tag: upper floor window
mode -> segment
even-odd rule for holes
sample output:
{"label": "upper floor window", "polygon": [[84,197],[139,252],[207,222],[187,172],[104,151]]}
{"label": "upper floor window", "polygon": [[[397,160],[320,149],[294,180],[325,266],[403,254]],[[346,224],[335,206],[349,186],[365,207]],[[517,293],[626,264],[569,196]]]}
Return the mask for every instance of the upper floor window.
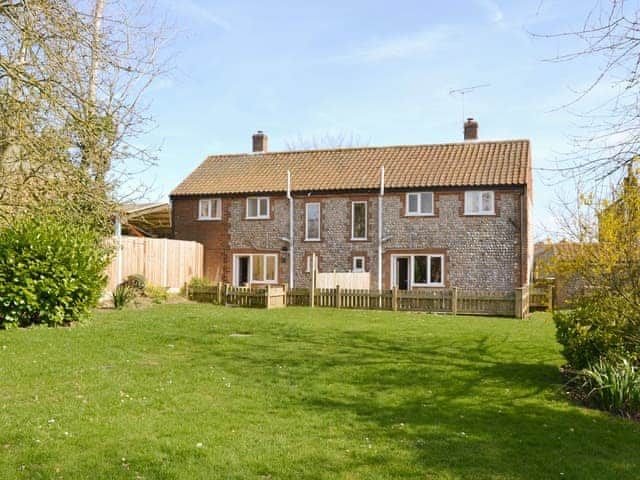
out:
{"label": "upper floor window", "polygon": [[198,220],[221,220],[221,199],[215,198],[209,198],[207,199],[200,199],[198,205]]}
{"label": "upper floor window", "polygon": [[494,191],[465,191],[465,204],[464,209],[465,215],[491,215],[495,213],[494,200]]}
{"label": "upper floor window", "polygon": [[411,193],[407,193],[406,200],[406,215],[417,216],[426,216],[434,214],[433,203],[433,192],[413,192]]}
{"label": "upper floor window", "polygon": [[306,207],[305,235],[305,240],[320,240],[320,203],[307,203],[305,209]]}
{"label": "upper floor window", "polygon": [[253,219],[262,219],[269,218],[269,197],[247,197],[246,214],[246,218]]}
{"label": "upper floor window", "polygon": [[354,201],[352,204],[352,225],[351,240],[367,240],[367,201]]}

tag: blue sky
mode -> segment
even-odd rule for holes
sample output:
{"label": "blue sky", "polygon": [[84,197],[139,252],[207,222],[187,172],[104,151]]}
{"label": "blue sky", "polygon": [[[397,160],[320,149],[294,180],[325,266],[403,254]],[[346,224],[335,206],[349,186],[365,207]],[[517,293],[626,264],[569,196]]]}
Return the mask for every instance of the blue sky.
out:
{"label": "blue sky", "polygon": [[[249,151],[251,134],[260,128],[269,135],[269,150],[282,150],[294,138],[341,133],[352,135],[371,145],[442,143],[462,140],[462,99],[449,91],[481,84],[490,84],[465,96],[465,116],[474,116],[480,123],[480,139],[531,138],[534,156],[536,237],[547,236],[543,226],[550,224],[548,208],[561,186],[550,185],[559,175],[543,172],[572,148],[568,138],[576,132],[574,115],[559,107],[575,98],[576,92],[594,78],[597,63],[589,60],[568,64],[549,63],[543,60],[572,48],[571,40],[533,38],[530,33],[564,32],[580,25],[591,2],[537,0],[507,1],[485,0],[441,1],[260,1],[164,0],[159,3],[179,29],[175,40],[167,47],[174,57],[172,74],[158,80],[148,93],[156,128],[141,140],[146,144],[160,147],[158,164],[143,176],[155,184],[150,200],[165,200],[169,192],[209,154]],[[585,109],[594,98],[582,104]]]}

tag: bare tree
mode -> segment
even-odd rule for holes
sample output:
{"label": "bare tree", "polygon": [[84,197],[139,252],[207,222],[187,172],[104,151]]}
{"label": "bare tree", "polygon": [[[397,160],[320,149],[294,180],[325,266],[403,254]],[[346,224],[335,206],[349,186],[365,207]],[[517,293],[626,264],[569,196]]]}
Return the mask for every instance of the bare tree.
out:
{"label": "bare tree", "polygon": [[133,171],[152,164],[154,153],[136,145],[136,139],[150,127],[143,100],[146,89],[166,68],[159,52],[168,32],[164,24],[154,23],[150,3],[121,0],[0,0],[0,175],[5,181],[0,183],[0,220],[16,210],[37,203],[50,203],[55,199],[67,199],[69,203],[104,217],[117,200],[118,186],[128,179]]}
{"label": "bare tree", "polygon": [[358,147],[368,146],[370,142],[355,134],[350,132],[343,132],[332,133],[328,132],[321,135],[308,136],[298,135],[294,138],[285,141],[286,148],[291,151],[298,150],[311,150],[339,148]]}
{"label": "bare tree", "polygon": [[[559,166],[558,170],[592,181],[599,181],[612,175],[620,179],[625,168],[640,152],[640,54],[640,10],[637,2],[626,2],[622,0],[597,0],[581,27],[573,31],[536,36],[550,38],[564,38],[578,40],[580,47],[548,60],[555,62],[577,62],[583,59],[601,59],[601,64],[596,74],[577,93],[572,101],[560,107],[570,109],[577,115],[581,133],[572,138],[576,151]],[[599,97],[603,90],[609,90],[595,107],[580,110],[583,100],[593,97],[597,89]]]}

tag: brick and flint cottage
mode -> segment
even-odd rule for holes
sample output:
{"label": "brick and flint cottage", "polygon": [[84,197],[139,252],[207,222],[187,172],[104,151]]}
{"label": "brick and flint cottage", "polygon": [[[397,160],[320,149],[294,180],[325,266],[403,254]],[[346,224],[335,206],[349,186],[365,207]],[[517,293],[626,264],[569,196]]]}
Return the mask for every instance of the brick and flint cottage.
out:
{"label": "brick and flint cottage", "polygon": [[370,272],[372,289],[397,287],[403,289],[456,287],[484,292],[510,292],[528,282],[533,251],[531,239],[532,170],[529,140],[477,141],[478,124],[470,118],[465,124],[465,141],[460,143],[267,152],[267,136],[260,131],[253,136],[253,153],[208,156],[171,194],[174,238],[198,241],[204,245],[206,277],[212,281],[245,284],[287,283],[295,287],[309,286],[311,279],[311,260],[315,252],[318,272]]}

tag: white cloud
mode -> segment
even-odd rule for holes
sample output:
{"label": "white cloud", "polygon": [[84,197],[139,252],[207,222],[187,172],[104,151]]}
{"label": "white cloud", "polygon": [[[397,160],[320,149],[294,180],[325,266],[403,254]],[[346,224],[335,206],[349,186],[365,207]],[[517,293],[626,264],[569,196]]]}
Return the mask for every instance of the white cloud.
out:
{"label": "white cloud", "polygon": [[221,17],[216,15],[209,10],[203,7],[193,0],[180,0],[176,2],[170,2],[170,6],[178,12],[184,15],[207,22],[208,23],[216,26],[226,31],[231,31],[232,29],[230,24],[226,20]]}
{"label": "white cloud", "polygon": [[387,38],[375,41],[366,46],[355,49],[343,55],[339,55],[331,58],[331,60],[355,61],[368,62],[379,62],[396,59],[412,57],[418,55],[430,54],[441,49],[447,41],[451,40],[452,34],[450,29],[446,27],[435,27],[437,28]]}
{"label": "white cloud", "polygon": [[475,3],[485,10],[489,16],[489,20],[493,23],[502,24],[504,20],[504,15],[502,10],[497,2],[493,0],[475,0]]}

